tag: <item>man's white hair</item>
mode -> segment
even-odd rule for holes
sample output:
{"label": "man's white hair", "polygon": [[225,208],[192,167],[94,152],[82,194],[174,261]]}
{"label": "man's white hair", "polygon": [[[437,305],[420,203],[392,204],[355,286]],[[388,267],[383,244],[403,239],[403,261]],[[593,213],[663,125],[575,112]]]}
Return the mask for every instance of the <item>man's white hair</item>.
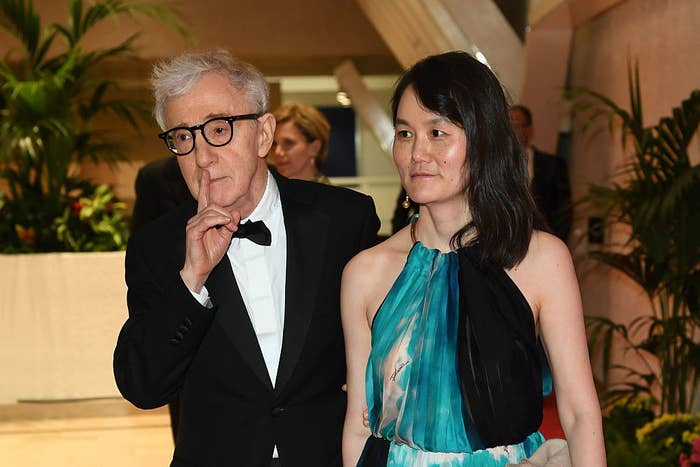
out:
{"label": "man's white hair", "polygon": [[217,49],[209,51],[185,53],[155,65],[151,77],[151,83],[155,97],[154,116],[161,129],[165,130],[165,114],[167,99],[174,96],[180,96],[188,93],[205,74],[211,72],[218,73],[227,78],[236,89],[242,91],[254,108],[254,112],[262,114],[268,111],[269,101],[269,86],[261,72],[248,63],[235,59],[225,49]]}

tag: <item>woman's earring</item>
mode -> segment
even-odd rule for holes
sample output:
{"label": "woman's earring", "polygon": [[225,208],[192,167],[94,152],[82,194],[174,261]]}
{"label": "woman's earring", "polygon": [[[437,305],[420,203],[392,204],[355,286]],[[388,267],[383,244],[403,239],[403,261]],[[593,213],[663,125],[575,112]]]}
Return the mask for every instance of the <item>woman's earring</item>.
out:
{"label": "woman's earring", "polygon": [[402,203],[402,207],[405,209],[409,209],[410,205],[410,199],[408,194],[406,194],[405,198]]}

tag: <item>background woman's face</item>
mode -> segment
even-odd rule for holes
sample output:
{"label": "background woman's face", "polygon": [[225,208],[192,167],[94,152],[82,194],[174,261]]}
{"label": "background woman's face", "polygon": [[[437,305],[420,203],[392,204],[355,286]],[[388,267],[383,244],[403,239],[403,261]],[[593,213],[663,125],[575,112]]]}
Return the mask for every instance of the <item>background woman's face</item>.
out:
{"label": "background woman's face", "polygon": [[319,141],[308,142],[304,136],[291,120],[277,126],[274,136],[274,142],[270,155],[271,161],[280,173],[289,178],[312,179],[316,174],[316,169],[314,161],[318,153],[320,146]]}
{"label": "background woman's face", "polygon": [[466,169],[465,165],[467,146],[465,130],[448,119],[423,107],[412,86],[408,86],[400,99],[396,117],[393,156],[403,184],[410,198],[420,204],[427,204],[457,200],[463,203],[466,184]]}

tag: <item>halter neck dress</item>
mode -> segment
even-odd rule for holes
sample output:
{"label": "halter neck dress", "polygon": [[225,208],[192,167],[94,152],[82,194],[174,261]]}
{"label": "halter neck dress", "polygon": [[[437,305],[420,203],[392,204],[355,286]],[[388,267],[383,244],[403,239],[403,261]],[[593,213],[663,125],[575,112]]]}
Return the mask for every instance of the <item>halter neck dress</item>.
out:
{"label": "halter neck dress", "polygon": [[[386,466],[444,467],[503,466],[510,463],[517,463],[529,456],[544,442],[543,435],[535,431],[516,444],[479,449],[483,445],[470,418],[465,417],[456,362],[459,310],[458,255],[454,252],[445,253],[427,248],[420,242],[415,242],[409,253],[404,267],[388,293],[373,320],[371,334],[372,347],[366,370],[366,394],[370,427],[373,437],[389,443]],[[357,466],[379,465],[368,453],[369,440]],[[542,372],[543,394],[551,391],[552,380],[548,370]],[[516,286],[510,291],[520,293]]]}

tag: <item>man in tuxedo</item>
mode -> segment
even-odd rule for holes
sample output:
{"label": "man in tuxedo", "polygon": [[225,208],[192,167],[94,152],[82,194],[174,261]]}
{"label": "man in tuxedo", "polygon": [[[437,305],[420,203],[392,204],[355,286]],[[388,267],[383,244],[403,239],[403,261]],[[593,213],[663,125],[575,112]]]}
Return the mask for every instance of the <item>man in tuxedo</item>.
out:
{"label": "man in tuxedo", "polygon": [[156,101],[155,116],[164,132],[159,135],[176,158],[194,200],[149,224],[130,239],[126,255],[129,317],[120,333],[114,355],[115,380],[124,397],[140,408],[156,408],[178,396],[181,404],[176,446],[171,466],[340,466],[340,439],[346,404],[344,345],[339,310],[340,273],[349,258],[375,243],[379,222],[371,198],[346,189],[286,178],[269,171],[264,159],[272,143],[276,120],[268,111],[268,88],[259,71],[221,51],[183,54],[155,67],[152,80]]}
{"label": "man in tuxedo", "polygon": [[555,235],[565,242],[568,238],[572,223],[571,192],[567,165],[565,161],[560,157],[540,151],[532,145],[534,130],[532,115],[529,109],[522,105],[515,105],[510,108],[509,116],[513,130],[524,149],[527,159],[531,190],[537,206]]}

